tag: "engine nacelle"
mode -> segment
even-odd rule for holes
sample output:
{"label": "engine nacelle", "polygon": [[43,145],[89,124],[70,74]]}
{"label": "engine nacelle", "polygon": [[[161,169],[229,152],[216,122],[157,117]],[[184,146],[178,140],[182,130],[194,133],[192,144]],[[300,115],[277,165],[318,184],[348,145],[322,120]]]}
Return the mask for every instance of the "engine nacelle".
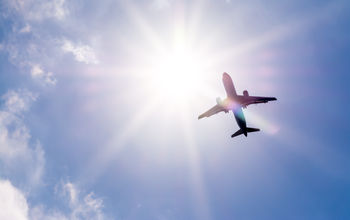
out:
{"label": "engine nacelle", "polygon": [[244,96],[248,97],[249,95],[248,91],[246,90],[244,90],[243,93]]}
{"label": "engine nacelle", "polygon": [[217,104],[220,105],[222,104],[221,98],[219,97],[217,97],[216,100]]}

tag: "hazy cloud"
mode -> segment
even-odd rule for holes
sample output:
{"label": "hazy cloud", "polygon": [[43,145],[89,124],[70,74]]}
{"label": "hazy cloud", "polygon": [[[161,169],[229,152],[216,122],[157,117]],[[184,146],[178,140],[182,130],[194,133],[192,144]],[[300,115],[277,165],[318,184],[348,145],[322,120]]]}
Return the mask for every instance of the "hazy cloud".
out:
{"label": "hazy cloud", "polygon": [[87,45],[77,44],[76,45],[72,42],[68,40],[64,40],[61,48],[62,48],[63,51],[67,53],[72,53],[77,61],[87,63],[85,64],[93,63],[91,64],[96,64],[99,62],[96,56],[94,51],[91,47]]}
{"label": "hazy cloud", "polygon": [[22,14],[22,15],[25,19],[30,20],[40,21],[44,19],[51,18],[57,19],[60,20],[64,18],[68,13],[68,11],[66,7],[65,6],[65,0],[53,0],[49,1],[43,0],[10,0],[7,4],[17,11]]}
{"label": "hazy cloud", "polygon": [[57,209],[46,209],[44,205],[39,205],[34,207],[30,209],[30,219],[33,220],[105,220],[106,218],[102,210],[103,206],[102,203],[103,203],[102,199],[96,198],[92,192],[85,194],[81,193],[79,188],[74,184],[68,181],[69,182],[62,182],[56,186],[55,190],[56,194],[60,196],[60,200],[64,205],[64,209],[68,211],[64,212]]}
{"label": "hazy cloud", "polygon": [[52,72],[45,72],[39,64],[33,64],[31,70],[31,75],[33,79],[39,80],[39,82],[40,82],[47,85],[55,85],[57,81],[55,77],[54,77]]}
{"label": "hazy cloud", "polygon": [[102,211],[103,203],[102,199],[96,198],[93,192],[83,195],[82,194],[76,185],[70,182],[66,182],[61,184],[59,192],[68,202],[69,206],[71,210],[70,219],[74,220],[87,219],[95,220],[99,220],[106,219]]}
{"label": "hazy cloud", "polygon": [[10,25],[4,33],[2,44],[0,50],[7,53],[9,61],[23,72],[30,73],[33,79],[43,85],[55,85],[56,80],[52,72],[46,69],[53,67],[52,54],[56,54],[59,47],[56,40],[52,35],[49,28],[41,28],[41,21],[46,21],[51,18],[51,21],[58,23],[68,14],[68,11],[64,0],[53,0],[49,1],[43,0],[5,0],[2,14],[0,14],[0,18],[5,20],[4,24]]}
{"label": "hazy cloud", "polygon": [[30,144],[31,136],[29,130],[25,125],[23,121],[22,113],[28,110],[31,103],[36,99],[37,96],[25,90],[20,90],[18,91],[10,91],[1,97],[2,103],[0,110],[0,168],[3,167],[7,169],[2,170],[2,175],[13,176],[19,175],[31,184],[36,184],[40,182],[41,177],[43,173],[45,161],[44,152],[39,142],[35,144]]}
{"label": "hazy cloud", "polygon": [[[77,186],[69,182],[63,184],[63,188],[60,188],[60,193],[66,194],[68,190],[68,198],[62,197],[64,204],[67,198],[70,202],[68,213],[55,208],[51,209],[47,209],[45,205],[41,204],[35,206],[28,203],[26,195],[17,188],[8,180],[0,180],[0,219],[13,220],[102,220],[106,219],[102,211],[102,200],[94,197],[94,193],[79,196]],[[78,196],[73,198],[72,195]]]}
{"label": "hazy cloud", "polygon": [[24,112],[28,110],[31,104],[31,103],[37,99],[37,95],[34,94],[26,90],[22,90],[16,91],[10,90],[5,94],[1,97],[4,102],[3,106],[5,111],[12,113],[19,113]]}
{"label": "hazy cloud", "polygon": [[19,30],[20,33],[27,33],[31,31],[31,26],[28,24],[27,23],[24,27]]}

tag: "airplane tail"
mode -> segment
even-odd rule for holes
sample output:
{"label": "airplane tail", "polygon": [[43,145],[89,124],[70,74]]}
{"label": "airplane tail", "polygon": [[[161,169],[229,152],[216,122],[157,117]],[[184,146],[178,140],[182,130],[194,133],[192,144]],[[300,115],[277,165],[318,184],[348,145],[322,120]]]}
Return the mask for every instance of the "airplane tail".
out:
{"label": "airplane tail", "polygon": [[251,128],[247,127],[246,129],[246,133],[241,129],[238,130],[238,131],[231,135],[231,138],[238,136],[242,134],[245,134],[243,135],[247,136],[247,133],[256,132],[261,130],[257,128]]}

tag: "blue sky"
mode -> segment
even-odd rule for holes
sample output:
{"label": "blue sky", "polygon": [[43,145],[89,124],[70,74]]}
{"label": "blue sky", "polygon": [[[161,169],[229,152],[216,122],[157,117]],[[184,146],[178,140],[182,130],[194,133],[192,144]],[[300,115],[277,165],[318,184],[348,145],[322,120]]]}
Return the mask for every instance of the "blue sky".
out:
{"label": "blue sky", "polygon": [[[4,0],[0,6],[0,219],[68,219],[72,220],[85,219],[346,219],[350,217],[350,140],[349,136],[350,60],[350,4],[346,1],[186,1],[165,0],[123,1],[14,0]],[[248,126],[258,127],[263,131],[231,139],[230,135],[238,129],[232,113],[223,113],[198,121],[197,116],[216,104],[216,97],[226,97],[221,80],[222,72],[228,72],[232,77],[238,93],[248,90],[250,95],[277,96],[278,102],[251,106],[244,110]]]}

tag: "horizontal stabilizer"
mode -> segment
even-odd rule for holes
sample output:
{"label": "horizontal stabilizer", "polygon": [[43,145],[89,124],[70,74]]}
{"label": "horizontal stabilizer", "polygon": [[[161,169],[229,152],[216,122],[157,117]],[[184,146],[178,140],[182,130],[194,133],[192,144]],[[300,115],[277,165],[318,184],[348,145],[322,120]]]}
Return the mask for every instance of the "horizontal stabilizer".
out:
{"label": "horizontal stabilizer", "polygon": [[238,136],[244,133],[243,132],[241,129],[239,130],[233,134],[232,133],[231,138]]}
{"label": "horizontal stabilizer", "polygon": [[246,137],[247,135],[247,133],[260,131],[260,129],[256,128],[251,128],[247,127],[246,130],[246,134],[245,132],[244,133],[242,129],[238,130],[238,131],[231,135],[231,138],[238,136],[242,134],[245,134]]}
{"label": "horizontal stabilizer", "polygon": [[256,132],[261,130],[257,128],[250,128],[248,127],[246,128],[248,133],[251,132]]}

